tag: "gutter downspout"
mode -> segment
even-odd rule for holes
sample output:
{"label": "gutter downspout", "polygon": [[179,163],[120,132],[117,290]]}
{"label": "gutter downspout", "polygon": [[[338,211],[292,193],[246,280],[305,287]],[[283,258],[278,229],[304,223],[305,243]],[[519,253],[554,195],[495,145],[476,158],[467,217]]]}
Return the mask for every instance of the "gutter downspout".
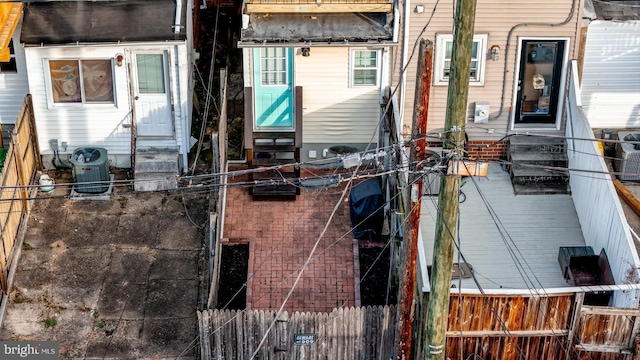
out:
{"label": "gutter downspout", "polygon": [[[401,69],[405,69],[408,65],[409,43],[409,39],[410,9],[410,0],[405,0],[404,5],[404,15],[403,37]],[[401,106],[399,109],[400,128],[402,131],[403,128],[405,112],[406,90],[406,71],[401,71],[400,84],[400,99],[399,103]],[[400,140],[402,137],[402,132],[398,132],[398,136]]]}
{"label": "gutter downspout", "polygon": [[[186,117],[183,122],[183,134],[182,138],[183,154],[182,162],[188,167],[188,154],[190,150],[191,122],[193,118],[192,110],[193,108],[193,94],[195,85],[193,76],[189,75],[186,81],[187,85],[187,98],[186,113]],[[186,33],[187,54],[185,67],[192,70],[195,65],[195,53],[193,41],[193,17],[188,14],[193,14],[194,4],[193,0],[187,0]],[[185,73],[191,74],[190,70]]]}
{"label": "gutter downspout", "polygon": [[182,0],[177,0],[176,3],[176,12],[174,26],[174,34],[178,35],[179,33],[180,35],[181,25]]}

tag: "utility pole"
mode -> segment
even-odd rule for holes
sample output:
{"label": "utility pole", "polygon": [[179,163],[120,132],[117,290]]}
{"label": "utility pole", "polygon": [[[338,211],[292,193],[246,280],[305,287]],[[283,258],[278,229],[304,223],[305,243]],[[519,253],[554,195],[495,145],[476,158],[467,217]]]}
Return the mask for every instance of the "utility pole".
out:
{"label": "utility pole", "polygon": [[430,89],[432,77],[433,43],[429,40],[422,39],[420,43],[415,96],[415,106],[413,119],[410,145],[408,187],[409,191],[405,196],[404,214],[408,219],[405,234],[403,257],[403,272],[401,292],[399,298],[399,335],[397,359],[410,359],[412,352],[411,345],[415,303],[417,248],[420,217],[420,210],[422,194],[422,177],[416,173],[421,169],[419,165],[425,158],[427,120]]}
{"label": "utility pole", "polygon": [[[446,331],[449,310],[454,240],[457,236],[458,207],[460,182],[460,175],[455,173],[443,176],[440,185],[438,205],[438,218],[435,237],[431,275],[431,292],[429,298],[427,316],[427,330],[424,353],[427,360],[443,360],[446,348]],[[474,30],[476,0],[456,0],[456,7],[451,64],[449,78],[447,106],[445,124],[446,139],[443,148],[451,151],[454,160],[460,159],[464,143],[465,134],[464,130],[467,114],[468,89],[470,77],[470,64]]]}

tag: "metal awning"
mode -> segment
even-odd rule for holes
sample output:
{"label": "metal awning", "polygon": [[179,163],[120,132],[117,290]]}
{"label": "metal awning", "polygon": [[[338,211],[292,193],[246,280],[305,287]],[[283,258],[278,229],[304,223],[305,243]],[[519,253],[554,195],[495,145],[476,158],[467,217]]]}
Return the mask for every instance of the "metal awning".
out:
{"label": "metal awning", "polygon": [[393,41],[393,15],[385,13],[341,13],[339,14],[251,14],[248,27],[242,30],[241,38],[238,47],[288,46],[290,47],[297,46],[387,46],[396,45]]}

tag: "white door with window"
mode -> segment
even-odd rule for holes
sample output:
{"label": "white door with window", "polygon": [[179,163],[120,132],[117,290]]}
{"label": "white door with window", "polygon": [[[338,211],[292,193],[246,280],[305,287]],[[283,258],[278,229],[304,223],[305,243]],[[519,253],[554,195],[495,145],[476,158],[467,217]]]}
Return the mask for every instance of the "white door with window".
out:
{"label": "white door with window", "polygon": [[137,135],[141,137],[173,137],[173,120],[170,99],[170,88],[168,78],[166,52],[133,52],[134,107],[136,123]]}

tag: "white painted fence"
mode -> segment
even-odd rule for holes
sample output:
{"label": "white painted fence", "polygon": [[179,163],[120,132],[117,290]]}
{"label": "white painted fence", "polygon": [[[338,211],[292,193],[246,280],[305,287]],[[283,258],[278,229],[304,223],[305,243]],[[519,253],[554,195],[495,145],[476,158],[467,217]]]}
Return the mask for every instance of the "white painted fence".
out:
{"label": "white painted fence", "polygon": [[[592,247],[597,255],[602,248],[606,252],[616,284],[634,284],[639,282],[638,270],[640,263],[619,198],[614,187],[612,179],[588,121],[582,109],[576,61],[571,66],[569,93],[567,99],[567,125],[566,129],[570,174],[570,182],[572,196],[582,229],[586,244]],[[618,307],[637,308],[640,297],[640,290],[614,291],[613,306]]]}

